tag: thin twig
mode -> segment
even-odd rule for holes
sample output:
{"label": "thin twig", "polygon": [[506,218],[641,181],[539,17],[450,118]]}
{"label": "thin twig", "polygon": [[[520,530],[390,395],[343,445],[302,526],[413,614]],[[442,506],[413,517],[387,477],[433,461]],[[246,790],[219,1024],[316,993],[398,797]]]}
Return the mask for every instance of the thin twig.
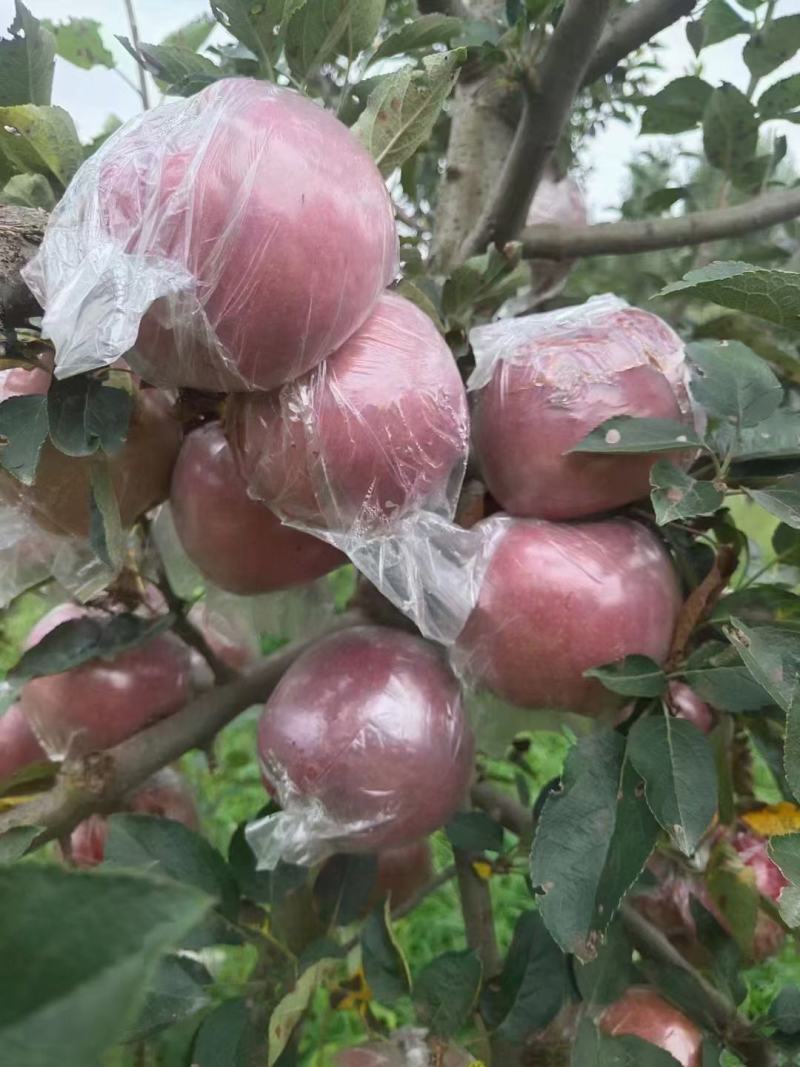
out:
{"label": "thin twig", "polygon": [[584,84],[589,84],[615,68],[620,61],[649,41],[658,33],[683,17],[690,14],[697,4],[697,0],[640,0],[622,9],[618,16],[610,21],[584,74]]}
{"label": "thin twig", "polygon": [[455,869],[468,946],[475,951],[482,963],[484,979],[497,975],[501,968],[501,960],[496,936],[489,884],[475,872],[470,854],[454,847]]}
{"label": "thin twig", "polygon": [[166,576],[163,575],[158,587],[166,602],[168,609],[174,616],[175,621],[172,628],[176,635],[182,639],[188,646],[196,650],[206,662],[217,684],[224,684],[234,679],[239,673],[226,664],[211,647],[204,635],[187,617],[185,604],[173,591]]}
{"label": "thin twig", "polygon": [[[124,0],[129,26],[132,44],[138,56],[140,50],[140,41],[138,28],[133,0]],[[139,93],[141,100],[143,109],[147,110],[150,106],[149,93],[146,72],[143,66],[137,62],[137,69],[139,85]]]}

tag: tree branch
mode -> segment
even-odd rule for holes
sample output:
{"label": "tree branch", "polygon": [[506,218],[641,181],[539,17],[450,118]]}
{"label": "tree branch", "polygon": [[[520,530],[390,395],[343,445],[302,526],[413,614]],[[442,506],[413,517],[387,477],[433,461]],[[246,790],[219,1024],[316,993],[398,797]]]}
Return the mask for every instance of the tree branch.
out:
{"label": "tree branch", "polygon": [[491,241],[501,246],[515,237],[524,224],[532,198],[548,161],[560,138],[569,118],[575,96],[581,85],[588,65],[605,23],[610,0],[566,0],[564,9],[537,68],[526,75],[523,108],[512,144],[497,182],[477,223],[462,245],[460,257],[465,259],[482,252]]}
{"label": "tree branch", "polygon": [[800,216],[800,189],[788,189],[783,191],[767,193],[737,206],[692,213],[678,217],[624,221],[583,226],[535,225],[522,230],[523,255],[527,258],[559,260],[610,254],[629,254],[692,245],[744,235]]}
{"label": "tree branch", "polygon": [[[200,695],[179,711],[111,749],[64,764],[52,789],[0,815],[0,836],[15,827],[34,826],[42,829],[29,848],[34,849],[51,840],[65,835],[92,813],[112,811],[122,797],[165,765],[174,761],[191,749],[207,745],[224,726],[251,705],[264,701],[272,692],[285,672],[313,640],[295,642],[269,656],[237,679]],[[349,612],[335,618],[326,633],[363,622],[361,613]]]}
{"label": "tree branch", "polygon": [[652,39],[655,35],[692,11],[698,0],[640,0],[625,8],[617,17],[610,21],[584,74],[583,84],[587,85],[614,69],[620,61]]}
{"label": "tree branch", "polygon": [[11,328],[23,325],[29,317],[40,313],[41,309],[20,276],[20,270],[35,252],[42,239],[48,216],[46,212],[40,209],[11,206],[0,206],[0,328]]}
{"label": "tree branch", "polygon": [[[136,17],[133,0],[124,0],[126,9],[131,37],[131,42],[136,53],[140,55],[140,41]],[[139,93],[143,109],[146,110],[150,107],[149,95],[146,72],[143,66],[137,61],[137,71],[139,83]]]}
{"label": "tree branch", "polygon": [[470,854],[454,847],[455,869],[468,946],[475,951],[482,963],[484,980],[498,974],[502,966],[496,937],[490,891],[488,882],[478,876],[473,868]]}

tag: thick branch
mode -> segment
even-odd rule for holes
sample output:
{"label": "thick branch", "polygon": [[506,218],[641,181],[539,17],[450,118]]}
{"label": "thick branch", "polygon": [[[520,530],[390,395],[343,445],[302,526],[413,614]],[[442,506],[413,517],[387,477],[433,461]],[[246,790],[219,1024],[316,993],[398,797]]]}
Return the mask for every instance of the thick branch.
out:
{"label": "thick branch", "polygon": [[655,35],[692,11],[698,0],[639,0],[627,7],[608,25],[584,74],[584,84],[589,84],[610,71],[624,58],[652,39]]}
{"label": "thick branch", "polygon": [[573,102],[604,26],[610,0],[566,0],[563,12],[536,69],[528,75],[522,112],[511,147],[498,180],[477,223],[462,245],[461,255],[463,259],[482,252],[491,241],[501,245],[514,238],[524,224],[531,201],[551,154],[557,145],[571,113]]}
{"label": "thick branch", "polygon": [[616,222],[582,226],[536,225],[521,231],[524,257],[558,260],[609,254],[629,254],[692,245],[744,235],[800,216],[800,188],[767,193],[737,206],[692,213],[679,217]]}
{"label": "thick branch", "polygon": [[11,206],[0,206],[0,328],[9,328],[23,325],[30,316],[39,314],[41,310],[20,276],[20,270],[35,252],[42,239],[48,216],[44,210]]}
{"label": "thick branch", "polygon": [[[230,683],[210,690],[191,701],[181,710],[113,748],[64,765],[52,789],[0,815],[0,835],[17,826],[36,826],[42,829],[31,847],[35,848],[48,841],[68,834],[78,823],[94,812],[113,810],[122,797],[162,767],[178,758],[191,749],[207,745],[224,726],[248,707],[267,698],[290,666],[311,641],[294,642],[266,658],[250,671]],[[329,630],[337,630],[363,621],[359,613],[347,613],[336,618]]]}

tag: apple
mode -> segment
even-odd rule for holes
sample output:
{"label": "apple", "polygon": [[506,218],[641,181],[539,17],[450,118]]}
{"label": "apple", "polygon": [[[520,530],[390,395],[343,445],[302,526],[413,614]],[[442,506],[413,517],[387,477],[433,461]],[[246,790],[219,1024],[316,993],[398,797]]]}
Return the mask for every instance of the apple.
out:
{"label": "apple", "polygon": [[766,839],[749,830],[739,830],[732,835],[732,843],[741,861],[752,870],[755,877],[756,887],[761,894],[776,903],[783,889],[789,883],[779,868],[771,859],[768,854]]}
{"label": "apple", "polygon": [[[191,669],[188,648],[171,634],[159,634],[145,643],[108,659],[94,659],[57,674],[35,678],[25,683],[20,694],[20,707],[49,755],[57,759],[112,747],[156,721],[178,711],[187,700],[191,691]],[[67,603],[53,609],[38,622],[28,637],[25,647],[30,648],[63,622],[84,617],[103,618],[105,613]]]}
{"label": "apple", "polygon": [[258,744],[263,773],[293,825],[292,855],[283,857],[297,863],[332,852],[368,852],[408,845],[443,825],[464,802],[472,774],[473,740],[463,709],[460,688],[436,648],[404,632],[362,625],[326,637],[310,648],[290,667],[267,702],[259,725]]}
{"label": "apple", "polygon": [[[569,175],[560,179],[553,172],[546,172],[542,177],[530,206],[526,221],[527,226],[554,224],[565,226],[579,226],[588,223],[587,207],[581,187]],[[570,272],[572,261],[535,259],[529,262],[534,293],[542,300],[556,293]]]}
{"label": "apple", "polygon": [[568,524],[494,516],[473,527],[487,538],[489,556],[473,609],[454,647],[453,661],[459,673],[511,703],[522,707],[561,709],[594,716],[619,705],[619,699],[594,679],[584,677],[584,671],[640,653],[662,663],[668,654],[681,599],[678,579],[670,558],[657,537],[642,525],[624,518]]}
{"label": "apple", "polygon": [[34,765],[46,763],[48,758],[41,746],[21,708],[17,703],[8,708],[4,714],[0,715],[0,786],[9,781],[22,771]]}
{"label": "apple", "polygon": [[[165,499],[169,491],[170,479],[180,446],[182,431],[174,412],[174,406],[168,395],[153,389],[141,389],[137,394],[126,441],[118,453],[108,460],[123,526],[130,527],[140,516]],[[48,439],[42,448],[33,486],[25,486],[5,471],[0,471],[0,500],[9,504],[21,504],[29,511],[34,522],[45,531],[85,538],[89,534],[91,457],[72,457],[60,452]],[[16,396],[45,394],[49,386],[49,372],[16,368],[0,374],[0,401]]]}
{"label": "apple", "polygon": [[252,494],[267,503],[287,520],[336,531],[370,532],[383,529],[394,519],[423,508],[452,514],[468,450],[468,410],[464,388],[451,352],[429,318],[411,302],[395,294],[385,292],[364,325],[323,364],[307,376],[272,394],[233,397],[227,428],[236,459]]}
{"label": "apple", "polygon": [[678,681],[671,681],[668,685],[668,702],[676,717],[690,722],[705,734],[709,734],[713,729],[715,722],[714,714],[709,705],[705,702],[685,683]]}
{"label": "apple", "polygon": [[250,497],[219,423],[208,423],[188,435],[184,441],[173,473],[170,501],[175,526],[186,553],[201,573],[222,589],[244,595],[270,592],[311,581],[347,562],[346,557],[326,542],[285,525],[265,504]]}
{"label": "apple", "polygon": [[[171,768],[164,768],[149,779],[140,787],[123,800],[120,811],[146,814],[170,819],[181,823],[193,830],[199,830],[199,817],[194,798],[188,784],[181,774]],[[75,828],[70,837],[69,853],[71,861],[75,866],[84,868],[98,865],[103,861],[106,841],[108,833],[107,817],[99,814],[94,814]]]}
{"label": "apple", "polygon": [[599,1020],[600,1030],[610,1036],[632,1035],[650,1043],[669,1053],[684,1067],[702,1067],[702,1033],[694,1023],[653,990],[645,987],[630,987],[620,999],[605,1009]]}
{"label": "apple", "polygon": [[[139,323],[135,349],[125,357],[147,381],[163,386],[221,391],[273,388],[304,373],[337,348],[359,327],[398,268],[398,247],[392,203],[377,165],[347,127],[303,94],[254,78],[223,78],[189,98],[152,109],[120,128],[80,170],[50,221],[41,251],[27,273],[46,310],[44,326],[56,342],[60,362],[74,362],[80,356],[100,361],[129,349]],[[81,305],[70,307],[72,289],[80,289]],[[91,273],[83,262],[92,252]]]}
{"label": "apple", "polygon": [[333,1060],[333,1067],[470,1067],[478,1062],[474,1057],[464,1050],[454,1046],[446,1046],[438,1041],[426,1041],[425,1031],[407,1028],[401,1031],[396,1031],[389,1040],[371,1042],[338,1051]]}
{"label": "apple", "polygon": [[[476,456],[489,491],[505,511],[516,516],[561,520],[593,516],[649,496],[651,467],[665,454],[566,454],[600,423],[616,415],[672,419],[691,425],[690,405],[685,383],[686,371],[682,342],[667,324],[651,313],[597,298],[583,306],[479,327],[470,334],[478,367],[469,384],[474,388],[473,437]],[[666,455],[673,460],[687,455],[681,452]]]}

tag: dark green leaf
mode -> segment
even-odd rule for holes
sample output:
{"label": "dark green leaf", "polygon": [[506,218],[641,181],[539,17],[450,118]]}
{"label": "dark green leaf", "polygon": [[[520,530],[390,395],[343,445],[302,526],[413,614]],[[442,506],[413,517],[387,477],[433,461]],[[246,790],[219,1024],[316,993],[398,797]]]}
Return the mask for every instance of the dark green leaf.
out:
{"label": "dark green leaf", "polygon": [[604,1006],[617,1000],[629,986],[636,983],[637,973],[632,960],[632,948],[621,920],[617,919],[608,929],[605,941],[594,960],[575,965],[575,979],[582,998],[593,1006]]}
{"label": "dark green leaf", "polygon": [[702,19],[699,19],[686,22],[686,37],[696,57],[705,45],[706,28],[703,23]]}
{"label": "dark green leaf", "polygon": [[0,987],[3,991],[0,1033],[4,1059],[15,1067],[38,1067],[58,1063],[59,1067],[84,1067],[98,1062],[102,1053],[121,1038],[140,1008],[159,959],[200,920],[209,903],[205,895],[192,888],[137,874],[69,871],[56,866],[26,863],[0,869],[0,896],[3,901],[3,950],[0,954]]}
{"label": "dark green leaf", "polygon": [[501,251],[492,245],[485,253],[471,258],[456,268],[444,284],[442,292],[442,308],[451,326],[468,327],[476,310],[482,307],[494,308],[516,293],[529,279],[529,268],[521,260],[521,247],[508,245]]}
{"label": "dark green leaf", "polygon": [[109,465],[105,457],[100,456],[92,458],[91,465],[89,515],[89,541],[95,555],[115,573],[121,570],[125,559],[126,541],[121,519],[120,512]]}
{"label": "dark green leaf", "polygon": [[21,858],[27,851],[40,832],[40,828],[36,826],[21,826],[13,828],[0,835],[0,865],[10,864]]}
{"label": "dark green leaf", "polygon": [[755,711],[773,704],[772,698],[753,678],[734,649],[719,642],[709,642],[690,657],[683,671],[683,678],[701,698],[712,706],[730,712]]}
{"label": "dark green leaf", "polygon": [[349,925],[365,914],[376,888],[376,879],[378,868],[377,857],[373,854],[337,854],[326,860],[315,881],[313,891],[320,918],[325,925]]}
{"label": "dark green leaf", "polygon": [[745,427],[754,427],[766,420],[777,410],[783,398],[783,388],[765,361],[740,341],[709,341],[696,342],[688,346],[688,353],[695,368],[691,389],[696,400],[712,415],[730,418]]}
{"label": "dark green leaf", "polygon": [[33,678],[59,673],[93,659],[112,659],[121,653],[144,643],[171,626],[173,620],[172,616],[146,619],[130,614],[118,614],[107,618],[84,617],[63,622],[48,633],[37,645],[26,651],[8,675],[8,680],[18,684]]}
{"label": "dark green leaf", "polygon": [[0,403],[0,465],[25,485],[33,484],[40,454],[48,433],[47,395],[29,395],[10,398]]}
{"label": "dark green leaf", "polygon": [[137,50],[126,37],[119,36],[118,40],[153,77],[164,91],[176,95],[190,96],[223,76],[223,71],[212,60],[185,46],[141,43]]}
{"label": "dark green leaf", "polygon": [[658,213],[667,209],[680,200],[687,198],[691,193],[690,187],[665,187],[655,190],[646,197],[643,203],[644,210],[649,213]]}
{"label": "dark green leaf", "polygon": [[293,0],[265,0],[255,3],[250,0],[210,0],[211,10],[217,21],[221,24],[256,57],[261,61],[265,56],[273,59],[280,46],[280,39],[274,32],[275,28],[281,25],[287,10],[296,6]]}
{"label": "dark green leaf", "polygon": [[678,451],[700,446],[702,442],[692,429],[682,423],[670,419],[652,418],[637,418],[629,416],[618,416],[607,420],[593,430],[568,452],[615,454],[644,453],[667,451]]}
{"label": "dark green leaf", "polygon": [[783,79],[768,87],[760,96],[757,103],[759,113],[762,119],[785,117],[800,107],[800,72]]}
{"label": "dark green leaf", "polygon": [[458,70],[467,55],[463,48],[424,57],[422,70],[407,66],[382,78],[370,95],[365,109],[353,127],[354,133],[371,154],[384,174],[388,174],[407,160],[428,140],[445,101],[454,85]]}
{"label": "dark green leaf", "polygon": [[45,23],[55,38],[57,54],[81,69],[90,69],[97,66],[101,66],[111,69],[115,67],[114,57],[103,43],[100,31],[101,25],[95,19],[71,17],[62,23]]}
{"label": "dark green leaf", "polygon": [[763,77],[792,57],[800,48],[800,14],[794,14],[775,19],[770,21],[745,44],[743,51],[743,58],[752,75],[758,78]]}
{"label": "dark green leaf", "polygon": [[447,44],[463,30],[463,19],[437,13],[418,16],[405,23],[383,40],[372,56],[371,62],[387,57],[410,52],[419,48],[426,48],[437,43]]}
{"label": "dark green leaf", "polygon": [[16,17],[10,28],[10,38],[0,40],[0,103],[3,107],[28,104],[45,105],[50,104],[54,68],[55,40],[49,30],[33,16],[21,0],[15,0]]}
{"label": "dark green leaf", "polygon": [[71,457],[89,455],[100,449],[110,455],[116,454],[121,448],[127,436],[135,399],[127,390],[112,387],[97,378],[81,375],[64,379],[54,379],[48,393],[48,407],[51,439],[58,449]]}
{"label": "dark green leaf", "polygon": [[690,722],[664,714],[654,714],[639,719],[629,732],[627,754],[632,764],[645,781],[645,791],[649,806],[662,828],[668,832],[678,848],[687,855],[693,854],[701,837],[708,828],[717,810],[717,786],[713,752],[707,737]]}
{"label": "dark green leaf", "polygon": [[753,873],[744,868],[731,847],[717,849],[706,872],[706,883],[713,899],[742,953],[746,956],[751,956],[759,911],[759,897]]}
{"label": "dark green leaf", "polygon": [[304,5],[289,19],[286,34],[286,58],[293,73],[299,77],[305,77],[336,56],[343,55],[351,59],[372,44],[380,25],[386,0],[305,0]]}
{"label": "dark green leaf", "polygon": [[371,912],[362,929],[360,941],[364,976],[369,987],[380,1002],[388,1005],[411,990],[411,977],[407,962],[392,930],[390,911],[391,904],[388,898]]}
{"label": "dark green leaf", "polygon": [[666,686],[666,677],[661,667],[646,656],[632,655],[621,661],[585,671],[583,676],[598,678],[606,688],[613,692],[632,697],[655,697],[662,694]]}
{"label": "dark green leaf", "polygon": [[738,463],[764,462],[769,460],[782,461],[792,461],[800,456],[800,411],[780,410],[756,427],[746,428],[737,434],[734,428],[728,424],[721,424],[713,436],[714,448],[721,454],[731,453]]}
{"label": "dark green leaf", "polygon": [[453,847],[469,853],[488,851],[500,852],[503,848],[504,838],[503,827],[483,811],[458,812],[445,827],[448,839]]}
{"label": "dark green leaf", "polygon": [[195,1014],[205,1008],[209,1002],[209,995],[205,987],[211,982],[211,977],[202,965],[187,957],[171,955],[162,960],[148,989],[146,1002],[134,1026],[126,1035],[126,1041],[148,1037],[163,1028]]}
{"label": "dark green leaf", "polygon": [[792,475],[777,481],[772,485],[762,489],[746,488],[745,491],[751,499],[783,522],[796,529],[800,528],[800,475]]}
{"label": "dark green leaf", "polygon": [[663,525],[681,519],[689,518],[700,515],[710,515],[717,511],[724,502],[724,494],[712,483],[695,479],[680,468],[666,461],[658,461],[651,470],[650,479],[652,487],[651,498],[657,523]]}
{"label": "dark green leaf", "polygon": [[476,1005],[482,979],[482,969],[480,961],[472,950],[446,952],[432,960],[421,972],[414,986],[414,999],[420,1021],[436,1035],[446,1038],[456,1034],[468,1021]]}
{"label": "dark green leaf", "polygon": [[38,208],[50,211],[55,205],[55,197],[50,183],[43,175],[26,173],[14,175],[7,181],[0,194],[0,203]]}
{"label": "dark green leaf", "polygon": [[780,869],[786,879],[794,885],[800,887],[800,833],[794,833],[786,835],[774,836],[769,841],[768,848],[770,857]]}
{"label": "dark green leaf", "polygon": [[[253,902],[280,906],[286,896],[306,885],[309,878],[309,871],[305,868],[280,862],[274,871],[259,871],[256,867],[256,858],[246,838],[246,823],[242,823],[233,834],[229,844],[228,862],[233,872],[242,895]],[[259,817],[269,812],[266,810],[259,813]]]}
{"label": "dark green leaf", "polygon": [[[268,1066],[274,1067],[278,1062],[297,1025],[307,1010],[316,990],[336,969],[338,963],[329,959],[321,959],[302,973],[292,989],[283,998],[272,1013],[269,1020],[269,1045]],[[207,1067],[213,1067],[210,1062]]]}
{"label": "dark green leaf", "polygon": [[666,286],[658,295],[662,296],[690,292],[697,296],[736,310],[744,311],[784,326],[795,327],[800,323],[800,273],[761,268],[740,262],[715,262],[706,267],[688,272],[681,281]]}
{"label": "dark green leaf", "polygon": [[705,30],[704,46],[708,47],[740,34],[749,34],[751,30],[750,24],[740,17],[734,9],[724,0],[709,0],[702,14],[702,20]]}
{"label": "dark green leaf", "polygon": [[163,46],[175,46],[196,51],[205,43],[215,26],[215,20],[207,15],[201,15],[166,35],[159,43]]}
{"label": "dark green leaf", "polygon": [[782,1034],[791,1035],[800,1035],[800,988],[796,985],[786,985],[778,994],[770,1006],[769,1013],[769,1020]]}
{"label": "dark green leaf", "polygon": [[[749,625],[757,625],[800,623],[800,596],[783,586],[758,582],[739,591],[735,591],[721,598],[713,609],[709,617],[709,621],[717,623],[730,621],[731,617],[739,617]],[[790,529],[782,526],[777,529]]]}
{"label": "dark green leaf", "polygon": [[742,169],[755,155],[758,139],[758,122],[753,105],[741,91],[729,83],[724,83],[714,90],[705,108],[703,119],[703,141],[706,157],[711,165],[732,176]]}
{"label": "dark green leaf", "polygon": [[712,86],[697,76],[684,76],[674,80],[653,96],[647,100],[641,123],[641,134],[671,134],[693,129],[702,121],[704,112],[713,91]]}
{"label": "dark green leaf", "polygon": [[4,156],[13,169],[22,172],[33,172],[55,177],[62,186],[66,186],[83,161],[83,151],[72,119],[64,109],[56,106],[40,106],[27,104],[0,108],[0,156]]}
{"label": "dark green leaf", "polygon": [[225,1001],[206,1017],[198,1030],[191,1057],[192,1067],[251,1067],[256,1046],[256,1036],[250,1019],[246,1001],[242,997]]}
{"label": "dark green leaf", "polygon": [[772,546],[776,556],[780,556],[783,562],[792,566],[800,566],[800,533],[794,528],[782,522],[777,527],[772,536]]}

